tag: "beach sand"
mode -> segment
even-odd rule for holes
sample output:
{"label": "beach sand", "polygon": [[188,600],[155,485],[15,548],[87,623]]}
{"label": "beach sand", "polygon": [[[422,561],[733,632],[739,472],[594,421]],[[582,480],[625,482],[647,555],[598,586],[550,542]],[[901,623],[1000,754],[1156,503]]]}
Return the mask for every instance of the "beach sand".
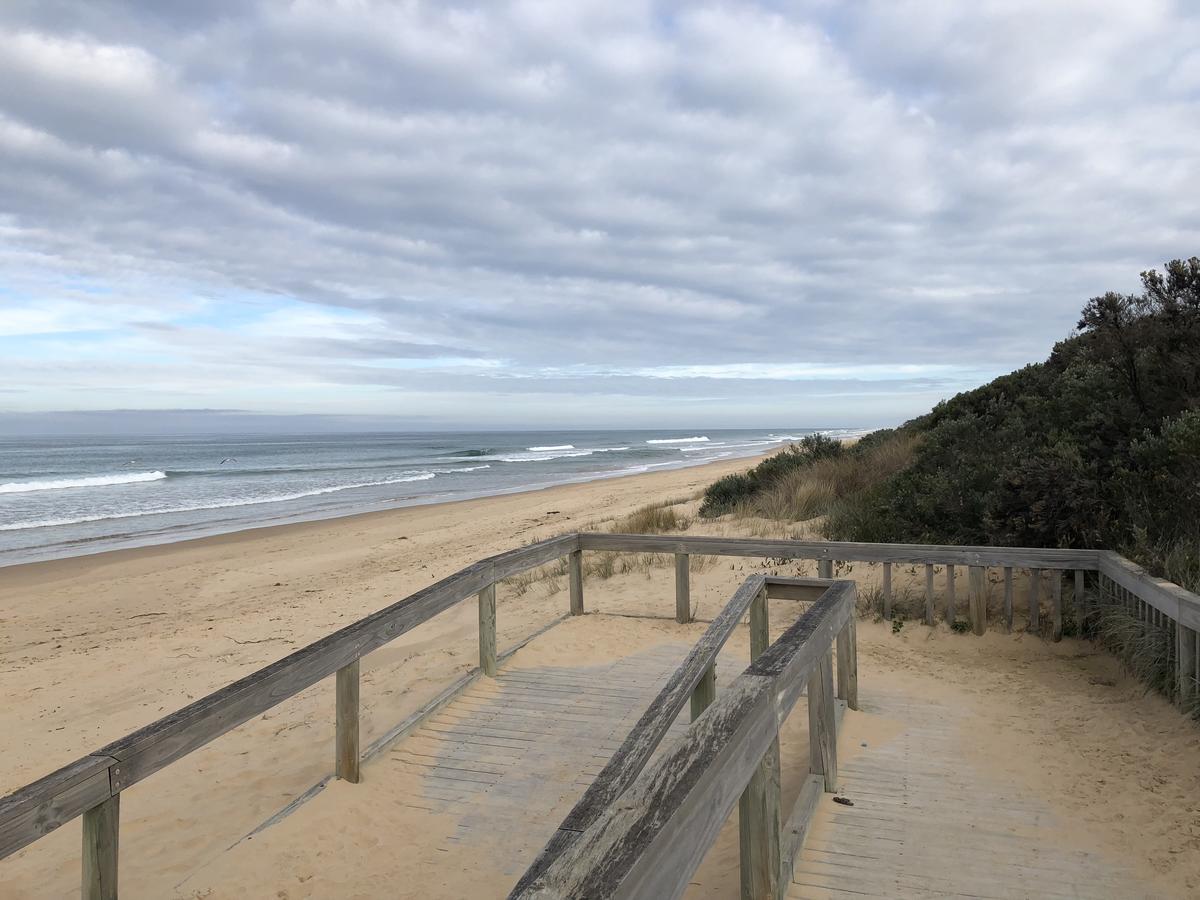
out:
{"label": "beach sand", "polygon": [[[411,508],[6,569],[0,577],[0,731],[4,755],[0,792],[9,791],[486,555],[566,531],[605,526],[646,503],[681,499],[693,511],[698,490],[723,473],[747,468],[753,461],[738,461],[436,506]],[[1090,843],[1138,867],[1152,896],[1195,896],[1200,885],[1200,729],[1121,674],[1115,661],[1086,643],[1068,640],[1054,646],[1029,636],[991,633],[979,639],[910,623],[895,635],[887,624],[861,623],[860,682],[896,684],[968,710],[979,721],[981,756],[1063,813]],[[343,853],[356,827],[346,816],[368,795],[337,784],[283,823],[231,851],[227,848],[331,771],[333,683],[329,678],[126,791],[122,798],[121,867],[123,897],[372,897],[386,884],[389,896],[458,896],[471,885],[447,880],[436,865],[401,864],[413,824],[401,807],[374,808],[369,824],[378,838],[371,852]],[[467,601],[363,659],[363,744],[395,724],[476,664],[477,609]],[[512,658],[547,662],[568,645],[572,657],[600,658],[630,648],[630,621],[610,613],[673,614],[673,570],[636,559],[629,572],[586,584],[589,617],[568,625],[590,630],[573,645],[556,644],[554,629]],[[0,864],[0,896],[17,898],[69,896],[78,891],[80,830],[78,820]],[[567,608],[565,585],[554,579],[498,588],[498,642],[502,651],[562,614]],[[746,576],[757,571],[812,574],[812,565],[767,569],[765,561],[726,559],[696,568],[692,593],[699,617],[712,616]],[[736,896],[736,828],[727,828],[697,877],[696,897]],[[755,522],[693,522],[690,533],[744,534]],[[879,576],[872,566],[857,566],[851,575],[865,587]],[[739,633],[728,652],[743,653],[745,636]],[[780,605],[778,628],[796,611]]]}

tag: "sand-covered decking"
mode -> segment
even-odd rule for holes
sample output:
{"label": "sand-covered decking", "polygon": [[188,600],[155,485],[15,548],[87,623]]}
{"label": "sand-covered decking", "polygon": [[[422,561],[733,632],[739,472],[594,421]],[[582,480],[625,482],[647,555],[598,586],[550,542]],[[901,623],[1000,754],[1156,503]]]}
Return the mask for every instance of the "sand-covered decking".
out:
{"label": "sand-covered decking", "polygon": [[[504,790],[459,789],[484,801],[521,797],[508,826],[467,826],[453,807],[411,803],[418,796],[450,805],[458,794],[431,795],[428,758],[447,768],[462,751],[425,731],[416,731],[365,766],[361,785],[334,783],[280,822],[244,841],[247,835],[329,774],[332,764],[332,687],[319,684],[127,791],[122,808],[122,896],[241,897],[503,896],[539,845],[536,829],[552,829],[560,812],[668,664],[704,627],[670,622],[674,591],[672,566],[647,560],[588,586],[589,615],[557,624],[508,659],[496,684],[480,683],[421,729],[487,718],[508,678],[547,682],[517,689],[529,717],[564,726],[533,692],[560,689],[603,718],[585,756],[572,748],[562,775],[522,794],[516,769],[493,765],[477,777]],[[491,551],[621,515],[648,501],[684,498],[714,476],[709,468],[274,530],[12,571],[2,590],[4,721],[7,791]],[[889,624],[859,624],[862,713],[846,713],[846,736],[860,728],[869,749],[899,739],[901,718],[873,702],[872,689],[954,710],[956,771],[968,766],[1070,826],[1072,844],[1149,896],[1189,896],[1200,886],[1196,797],[1200,795],[1200,739],[1193,723],[1122,675],[1113,659],[1083,641],[1051,645],[1027,635],[962,636],[910,623],[894,634]],[[477,649],[476,611],[469,604],[446,613],[363,660],[363,724],[366,742],[383,733],[472,666]],[[0,864],[5,891],[15,897],[65,896],[77,889],[79,830],[75,822]],[[499,588],[499,647],[510,647],[566,610],[566,585],[552,580]],[[718,611],[747,573],[798,570],[747,559],[698,566],[692,575],[692,597],[701,620]],[[622,702],[596,704],[571,694],[572,671],[591,671],[627,659],[660,673],[631,679]],[[696,876],[692,896],[737,896],[737,824],[723,834]],[[803,772],[804,715],[793,715],[797,732],[785,737],[785,791]],[[748,639],[740,631],[726,648],[723,666],[745,665]],[[850,576],[869,584],[879,573],[861,565]],[[795,612],[780,606],[778,628]],[[722,524],[716,530],[752,527],[753,523]],[[472,839],[493,843],[470,853]]]}

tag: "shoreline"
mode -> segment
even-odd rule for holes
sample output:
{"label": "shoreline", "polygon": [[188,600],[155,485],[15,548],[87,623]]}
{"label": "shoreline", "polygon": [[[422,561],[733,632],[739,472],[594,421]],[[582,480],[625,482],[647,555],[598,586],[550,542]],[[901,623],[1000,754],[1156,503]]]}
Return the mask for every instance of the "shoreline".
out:
{"label": "shoreline", "polygon": [[28,559],[2,560],[3,552],[19,553],[23,551],[0,551],[0,571],[7,573],[16,568],[134,550],[144,550],[275,528],[281,528],[396,512],[411,509],[469,502],[608,481],[740,463],[751,465],[778,451],[778,446],[767,451],[698,463],[681,462],[655,464],[642,471],[616,470],[506,488],[463,493],[454,497],[435,495],[418,496],[402,500],[365,502],[361,506],[325,512],[311,510],[277,514],[256,523],[232,523],[227,527],[217,524],[206,527],[202,524],[173,526],[178,535],[162,532],[133,536],[128,538],[100,537],[74,547],[64,544],[50,545],[28,551]]}
{"label": "shoreline", "polygon": [[[681,473],[715,472],[710,481],[730,472],[750,467],[776,451],[696,464],[685,464],[649,472],[625,473],[496,491],[483,494],[390,506],[386,508],[332,514],[293,521],[271,522],[202,535],[25,561],[0,564],[0,571],[8,581],[44,567],[81,569],[117,562],[156,558],[190,548],[201,549],[235,545],[253,538],[281,537],[364,523],[380,522],[407,513],[453,508],[471,504],[483,504],[508,498],[542,495],[558,491],[567,491],[597,484],[661,480],[663,476]],[[654,502],[648,495],[646,502]]]}

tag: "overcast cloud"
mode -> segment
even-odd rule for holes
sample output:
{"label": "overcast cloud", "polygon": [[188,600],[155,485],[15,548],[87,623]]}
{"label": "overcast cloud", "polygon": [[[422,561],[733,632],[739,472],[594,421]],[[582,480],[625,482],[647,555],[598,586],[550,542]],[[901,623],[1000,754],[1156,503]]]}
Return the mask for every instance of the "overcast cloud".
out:
{"label": "overcast cloud", "polygon": [[393,416],[425,426],[892,424],[962,389],[1040,357],[1072,328],[1084,300],[1107,289],[1133,289],[1138,271],[1200,250],[1200,6],[1190,2],[1065,0],[700,3],[599,2],[431,3],[6,1],[0,13],[0,411],[215,408],[287,413]]}

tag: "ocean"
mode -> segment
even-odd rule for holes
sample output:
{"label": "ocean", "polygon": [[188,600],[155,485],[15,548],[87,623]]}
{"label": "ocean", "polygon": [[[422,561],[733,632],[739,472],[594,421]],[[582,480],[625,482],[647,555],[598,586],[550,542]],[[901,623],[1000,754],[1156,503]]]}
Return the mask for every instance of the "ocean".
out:
{"label": "ocean", "polygon": [[787,431],[747,430],[318,434],[308,435],[217,435],[197,437],[80,437],[0,440],[0,566],[127,547],[154,544],[272,524],[325,518],[358,512],[484,496],[684,466],[762,453],[819,430],[836,437],[860,433],[842,429],[800,429]]}

